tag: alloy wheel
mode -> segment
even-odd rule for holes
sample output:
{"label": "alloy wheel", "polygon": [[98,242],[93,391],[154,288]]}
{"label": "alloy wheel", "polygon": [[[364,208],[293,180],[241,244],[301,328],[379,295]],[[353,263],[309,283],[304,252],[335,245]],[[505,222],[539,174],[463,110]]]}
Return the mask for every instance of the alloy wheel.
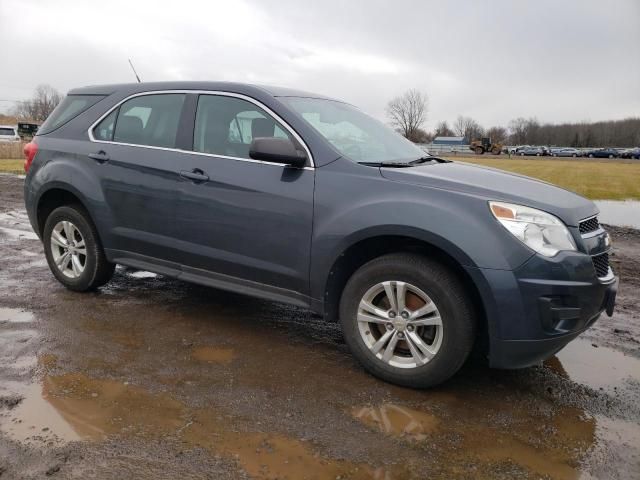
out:
{"label": "alloy wheel", "polygon": [[79,230],[74,224],[66,220],[57,223],[52,230],[50,239],[52,256],[54,262],[59,271],[64,275],[69,278],[75,279],[81,276],[86,266],[87,258],[87,252],[84,238]]}
{"label": "alloy wheel", "polygon": [[361,337],[367,347],[378,359],[391,366],[401,368],[417,368],[429,362],[439,351],[443,338],[443,325],[439,310],[431,298],[423,291],[410,283],[399,281],[385,281],[375,285],[366,291],[359,304],[357,318],[358,326]]}

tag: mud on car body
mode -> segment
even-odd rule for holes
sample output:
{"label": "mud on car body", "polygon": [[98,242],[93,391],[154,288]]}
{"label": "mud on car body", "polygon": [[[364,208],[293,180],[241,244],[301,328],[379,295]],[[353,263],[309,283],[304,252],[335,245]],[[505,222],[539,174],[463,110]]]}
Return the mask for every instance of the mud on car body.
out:
{"label": "mud on car body", "polygon": [[231,291],[298,305],[340,322],[350,349],[367,370],[388,381],[422,388],[445,381],[461,367],[474,345],[485,352],[492,367],[510,368],[528,366],[549,357],[591,325],[602,312],[612,313],[618,281],[608,264],[609,237],[598,222],[596,205],[576,194],[530,178],[432,157],[348,103],[309,93],[281,88],[214,82],[175,82],[88,87],[72,90],[25,149],[25,201],[32,225],[42,240],[53,275],[71,290],[86,291],[109,282],[116,263]]}

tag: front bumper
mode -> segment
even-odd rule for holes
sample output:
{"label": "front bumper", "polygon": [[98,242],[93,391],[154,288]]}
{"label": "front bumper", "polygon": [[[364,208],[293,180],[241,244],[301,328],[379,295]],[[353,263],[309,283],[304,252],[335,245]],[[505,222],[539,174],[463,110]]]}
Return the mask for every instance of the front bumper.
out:
{"label": "front bumper", "polygon": [[556,353],[568,343],[587,329],[605,312],[610,316],[613,312],[618,283],[617,277],[612,274],[605,279],[598,279],[590,256],[576,252],[563,252],[550,259],[536,255],[515,271],[482,269],[466,269],[479,287],[488,323],[489,365],[496,368],[521,368],[537,364]]}

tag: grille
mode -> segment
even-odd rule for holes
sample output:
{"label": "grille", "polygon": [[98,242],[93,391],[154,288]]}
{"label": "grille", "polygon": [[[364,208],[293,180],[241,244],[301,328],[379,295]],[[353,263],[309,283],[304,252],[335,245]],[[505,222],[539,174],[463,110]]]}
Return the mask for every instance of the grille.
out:
{"label": "grille", "polygon": [[579,227],[579,233],[584,234],[595,231],[599,229],[599,222],[597,217],[594,217],[580,222]]}
{"label": "grille", "polygon": [[609,269],[609,257],[608,253],[604,253],[592,257],[593,264],[598,277],[602,278],[607,276]]}

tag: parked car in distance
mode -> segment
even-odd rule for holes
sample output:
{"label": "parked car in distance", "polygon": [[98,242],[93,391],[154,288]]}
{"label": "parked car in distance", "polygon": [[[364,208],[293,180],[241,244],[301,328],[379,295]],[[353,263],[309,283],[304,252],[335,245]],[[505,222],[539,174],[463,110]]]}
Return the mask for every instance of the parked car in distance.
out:
{"label": "parked car in distance", "polygon": [[20,140],[16,127],[10,126],[0,125],[0,142],[19,142]]}
{"label": "parked car in distance", "polygon": [[238,293],[295,305],[340,322],[343,335],[353,355],[375,376],[408,387],[429,387],[447,380],[462,366],[474,346],[486,354],[492,367],[515,368],[536,364],[551,356],[592,325],[602,313],[613,314],[618,279],[609,265],[610,239],[598,220],[595,203],[561,188],[522,176],[429,156],[412,143],[353,106],[321,95],[282,88],[220,82],[168,82],[97,86],[72,89],[25,147],[25,202],[30,222],[42,241],[47,262],[54,277],[71,291],[89,291],[109,282],[117,263],[233,292],[228,301],[236,301]]}
{"label": "parked car in distance", "polygon": [[526,148],[530,148],[532,146],[526,145],[523,145],[519,146],[515,146],[509,147],[508,152],[508,153],[515,154],[519,153],[522,150]]}
{"label": "parked car in distance", "polygon": [[557,157],[579,157],[583,154],[580,151],[574,148],[561,148],[559,149],[555,149],[551,151],[552,156]]}
{"label": "parked car in distance", "polygon": [[611,148],[604,148],[602,149],[593,150],[588,153],[588,158],[616,158],[620,156],[618,150]]}
{"label": "parked car in distance", "polygon": [[640,159],[640,147],[635,147],[637,148],[632,148],[626,149],[619,153],[621,158],[636,159]]}
{"label": "parked car in distance", "polygon": [[523,156],[542,156],[544,155],[544,151],[542,147],[527,147],[523,149],[518,151],[518,155]]}

